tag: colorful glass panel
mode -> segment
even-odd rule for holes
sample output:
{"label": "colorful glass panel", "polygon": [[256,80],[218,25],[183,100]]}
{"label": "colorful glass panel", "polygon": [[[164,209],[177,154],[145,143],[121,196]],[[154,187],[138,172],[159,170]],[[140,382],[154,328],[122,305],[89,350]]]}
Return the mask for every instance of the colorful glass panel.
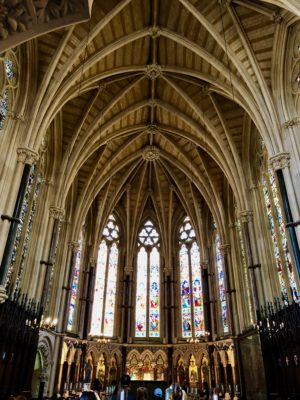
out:
{"label": "colorful glass panel", "polygon": [[116,291],[117,278],[118,258],[119,253],[118,248],[116,243],[113,243],[110,250],[108,268],[107,282],[106,297],[105,305],[104,326],[104,336],[113,336],[114,326],[115,305]]}
{"label": "colorful glass panel", "polygon": [[192,322],[191,307],[190,290],[189,267],[189,262],[188,249],[186,245],[182,244],[180,248],[179,259],[180,257],[180,274],[181,296],[182,322],[183,337],[192,337]]}
{"label": "colorful glass panel", "polygon": [[94,296],[92,316],[91,327],[91,333],[94,335],[99,335],[102,331],[103,304],[104,297],[104,293],[106,270],[108,248],[105,240],[102,240],[99,247],[97,263],[97,268],[96,275]]}
{"label": "colorful glass panel", "polygon": [[190,252],[191,258],[192,279],[193,291],[194,317],[195,336],[201,336],[204,332],[204,319],[203,300],[203,296],[201,274],[200,255],[199,248],[196,242],[193,242]]}
{"label": "colorful glass panel", "polygon": [[253,323],[254,321],[253,314],[253,310],[251,301],[250,286],[249,280],[247,263],[243,237],[240,220],[238,220],[236,225],[237,229],[240,246],[241,255],[243,272],[244,276],[245,288],[246,286],[247,300],[250,318],[250,322]]}
{"label": "colorful glass panel", "polygon": [[14,71],[14,64],[12,60],[8,58],[7,58],[5,59],[4,60],[4,64],[6,76],[7,76],[8,80],[12,80],[13,79],[15,74]]}
{"label": "colorful glass panel", "polygon": [[286,299],[287,295],[287,292],[284,279],[281,260],[280,253],[277,236],[275,228],[275,224],[272,211],[271,199],[268,187],[267,182],[264,178],[263,181],[263,191],[265,203],[267,209],[267,213],[269,224],[270,229],[272,237],[272,241],[275,258],[278,273],[279,281],[283,298]]}
{"label": "colorful glass panel", "polygon": [[82,233],[80,234],[79,243],[79,247],[77,251],[76,252],[76,257],[73,276],[71,291],[71,297],[69,311],[67,330],[72,330],[74,321],[75,306],[78,293],[79,276],[80,268],[81,257],[82,247]]}
{"label": "colorful glass panel", "polygon": [[20,217],[21,223],[18,225],[12,253],[10,266],[8,271],[7,278],[7,285],[10,281],[11,277],[16,260],[20,243],[21,241],[23,229],[31,197],[32,189],[33,189],[36,167],[34,164],[31,168],[28,180],[24,197],[21,209]]}
{"label": "colorful glass panel", "polygon": [[217,233],[215,240],[216,261],[217,265],[218,275],[218,283],[219,295],[221,310],[221,318],[222,322],[223,330],[224,333],[228,333],[229,329],[228,324],[227,312],[226,293],[224,278],[224,274],[223,267],[222,257],[220,248],[221,244],[219,235]]}
{"label": "colorful glass panel", "polygon": [[138,253],[137,266],[137,278],[136,301],[136,313],[135,320],[136,318],[135,329],[135,337],[146,337],[146,330],[147,308],[147,269],[148,259],[147,261],[148,256],[146,250],[142,246]]}
{"label": "colorful glass panel", "polygon": [[284,259],[287,271],[291,290],[294,300],[299,300],[299,294],[298,292],[294,274],[293,265],[291,257],[288,246],[288,241],[286,233],[285,225],[284,221],[277,188],[275,176],[271,169],[269,171],[269,175],[274,204],[275,209],[277,218],[279,231]]}
{"label": "colorful glass panel", "polygon": [[35,186],[32,202],[30,211],[24,239],[23,244],[20,261],[18,275],[16,283],[16,288],[20,287],[19,286],[20,281],[24,266],[26,257],[28,252],[28,248],[30,237],[32,227],[35,214],[37,206],[38,197],[42,180],[42,179],[41,175],[38,175]]}
{"label": "colorful glass panel", "polygon": [[1,97],[0,95],[0,129],[1,131],[4,127],[5,122],[8,114],[8,91],[5,91]]}
{"label": "colorful glass panel", "polygon": [[160,279],[159,270],[159,253],[157,248],[153,248],[150,254],[150,285],[149,308],[149,337],[159,337],[160,333],[159,334],[160,329],[159,322],[160,306],[159,302],[160,294],[160,286],[159,277]]}

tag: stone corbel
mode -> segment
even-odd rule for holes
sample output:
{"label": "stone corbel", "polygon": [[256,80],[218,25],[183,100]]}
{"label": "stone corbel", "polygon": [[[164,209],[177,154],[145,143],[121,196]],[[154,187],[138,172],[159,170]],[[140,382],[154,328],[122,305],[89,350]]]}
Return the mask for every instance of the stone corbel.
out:
{"label": "stone corbel", "polygon": [[231,248],[231,245],[229,244],[224,244],[220,246],[220,248],[222,255],[228,254]]}

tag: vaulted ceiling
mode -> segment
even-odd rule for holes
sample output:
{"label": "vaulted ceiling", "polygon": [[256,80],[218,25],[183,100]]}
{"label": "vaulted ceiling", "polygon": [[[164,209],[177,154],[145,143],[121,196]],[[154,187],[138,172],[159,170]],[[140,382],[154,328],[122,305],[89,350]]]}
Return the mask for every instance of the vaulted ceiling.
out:
{"label": "vaulted ceiling", "polygon": [[[38,55],[38,94],[35,100],[33,120],[40,122],[32,128],[31,145],[36,146],[41,140],[46,128],[50,154],[48,172],[58,183],[56,203],[63,206],[69,193],[76,194],[75,219],[81,222],[95,200],[99,205],[102,224],[113,210],[130,210],[131,225],[137,229],[143,217],[150,213],[155,214],[163,232],[168,232],[171,213],[188,213],[196,225],[202,208],[207,204],[219,225],[224,219],[224,196],[231,190],[240,209],[247,209],[247,167],[250,146],[257,130],[263,133],[269,131],[275,118],[271,93],[274,37],[277,24],[289,12],[280,8],[280,2],[249,0],[216,1],[212,0],[109,0],[94,1],[91,20],[70,28],[50,33],[35,39],[36,51]],[[269,138],[270,144],[276,146],[276,139]]]}

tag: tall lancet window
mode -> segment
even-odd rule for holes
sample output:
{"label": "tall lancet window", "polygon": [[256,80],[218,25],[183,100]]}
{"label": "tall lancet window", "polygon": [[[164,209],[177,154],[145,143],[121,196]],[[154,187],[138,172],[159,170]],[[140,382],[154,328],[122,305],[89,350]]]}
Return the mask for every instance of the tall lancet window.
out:
{"label": "tall lancet window", "polygon": [[140,338],[151,337],[160,337],[160,270],[159,235],[152,222],[148,220],[144,225],[138,236],[137,276],[136,283],[136,298],[135,321],[135,336]]}
{"label": "tall lancet window", "polygon": [[196,240],[195,232],[191,224],[189,217],[185,217],[184,223],[180,229],[179,236],[180,249],[179,250],[180,272],[181,303],[182,323],[182,333],[183,337],[188,338],[194,336],[199,336],[203,335],[205,330],[204,321],[203,301],[202,280],[201,276],[200,253],[199,247]]}
{"label": "tall lancet window", "polygon": [[218,288],[220,304],[221,312],[221,319],[222,323],[223,333],[228,333],[229,331],[228,320],[228,314],[226,298],[225,278],[224,276],[223,261],[221,251],[221,243],[219,234],[215,234],[215,243],[214,241],[215,248],[215,255],[217,271],[218,279]]}
{"label": "tall lancet window", "polygon": [[107,337],[112,337],[114,333],[114,321],[116,301],[117,277],[119,253],[119,228],[115,220],[114,216],[110,215],[106,226],[103,231],[102,238],[99,246],[97,262],[97,267],[95,285],[93,308],[91,326],[91,335],[103,335]]}
{"label": "tall lancet window", "polygon": [[264,198],[267,210],[270,232],[272,236],[272,241],[278,275],[282,297],[282,298],[286,300],[288,286],[294,300],[299,299],[299,293],[298,291],[294,273],[294,268],[291,255],[289,250],[286,230],[277,187],[276,180],[274,173],[270,168],[268,172],[263,178],[263,190]]}
{"label": "tall lancet window", "polygon": [[79,275],[81,262],[82,244],[83,239],[82,238],[82,233],[81,231],[80,236],[78,243],[79,243],[79,247],[76,252],[76,258],[75,262],[73,278],[72,282],[71,295],[70,305],[69,312],[67,329],[72,330],[74,322],[75,307],[78,295]]}

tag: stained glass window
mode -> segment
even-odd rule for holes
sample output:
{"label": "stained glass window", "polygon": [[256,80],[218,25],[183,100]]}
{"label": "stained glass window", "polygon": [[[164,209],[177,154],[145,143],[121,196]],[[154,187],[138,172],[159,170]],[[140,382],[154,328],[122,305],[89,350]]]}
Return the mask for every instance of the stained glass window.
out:
{"label": "stained glass window", "polygon": [[180,228],[179,235],[180,248],[179,253],[180,275],[181,304],[182,324],[182,336],[185,338],[189,338],[193,336],[200,336],[204,334],[205,330],[203,303],[203,296],[201,272],[200,255],[199,247],[196,241],[196,235],[189,218],[185,217],[183,226]]}
{"label": "stained glass window", "polygon": [[[279,198],[275,175],[271,169],[269,169],[267,176],[263,178],[263,190],[270,230],[272,237],[272,241],[275,258],[278,274],[279,281],[283,299],[287,299],[287,287],[289,286],[294,300],[298,300],[299,295],[295,279],[293,265],[291,255],[289,251],[287,238],[284,220]],[[285,281],[283,268],[285,268],[287,272],[288,282]]]}
{"label": "stained glass window", "polygon": [[[7,284],[9,284],[11,280],[13,271],[15,266],[18,254],[21,256],[22,268],[27,253],[27,249],[30,231],[31,231],[31,224],[27,226],[27,233],[25,228],[27,219],[26,220],[27,213],[30,208],[32,199],[32,193],[35,181],[36,170],[36,166],[34,164],[31,168],[28,180],[24,197],[21,209],[20,219],[22,223],[18,224],[18,225],[11,258],[11,261],[7,276]],[[32,204],[30,216],[29,221],[33,219],[35,208],[36,202],[36,198],[38,194],[40,183],[39,179],[36,185],[35,200]],[[20,245],[23,240],[24,236],[24,229],[27,234],[25,238],[22,254],[19,250]],[[14,271],[15,279],[19,271]]]}
{"label": "stained glass window", "polygon": [[8,91],[5,91],[1,97],[0,95],[0,130],[2,130],[4,126],[7,117],[8,111]]}
{"label": "stained glass window", "polygon": [[16,58],[15,54],[10,50],[5,56],[5,57],[1,59],[3,64],[2,65],[5,71],[4,76],[4,84],[2,88],[2,93],[0,93],[0,130],[3,130],[9,111],[9,105],[11,106],[13,95],[13,91],[16,87]]}
{"label": "stained glass window", "polygon": [[107,337],[112,337],[114,333],[114,326],[115,306],[117,283],[117,279],[119,252],[119,228],[113,215],[109,215],[107,224],[102,233],[102,239],[99,248],[98,253],[96,274],[94,296],[91,326],[91,335],[103,335]]}
{"label": "stained glass window", "polygon": [[250,319],[251,324],[254,322],[253,309],[251,301],[250,285],[249,280],[247,263],[244,243],[240,220],[239,222],[239,219],[236,224],[240,246],[241,257],[244,280],[247,296],[247,300]]}
{"label": "stained glass window", "polygon": [[224,334],[229,332],[228,321],[228,315],[226,299],[226,292],[224,276],[223,265],[221,250],[221,245],[220,236],[216,233],[215,240],[215,249],[216,261],[218,276],[218,287],[219,297],[221,309],[221,317],[223,330]]}
{"label": "stained glass window", "polygon": [[67,329],[68,330],[72,330],[74,322],[75,307],[78,294],[79,275],[80,269],[81,258],[82,248],[83,239],[82,237],[82,233],[81,231],[78,243],[79,245],[78,249],[76,251],[76,256],[73,277],[71,291],[71,295],[68,320]]}
{"label": "stained glass window", "polygon": [[151,337],[160,337],[160,270],[159,235],[152,222],[149,219],[144,225],[139,234],[138,239],[138,246],[139,248],[137,260],[137,276],[135,319],[135,336],[140,338]]}

